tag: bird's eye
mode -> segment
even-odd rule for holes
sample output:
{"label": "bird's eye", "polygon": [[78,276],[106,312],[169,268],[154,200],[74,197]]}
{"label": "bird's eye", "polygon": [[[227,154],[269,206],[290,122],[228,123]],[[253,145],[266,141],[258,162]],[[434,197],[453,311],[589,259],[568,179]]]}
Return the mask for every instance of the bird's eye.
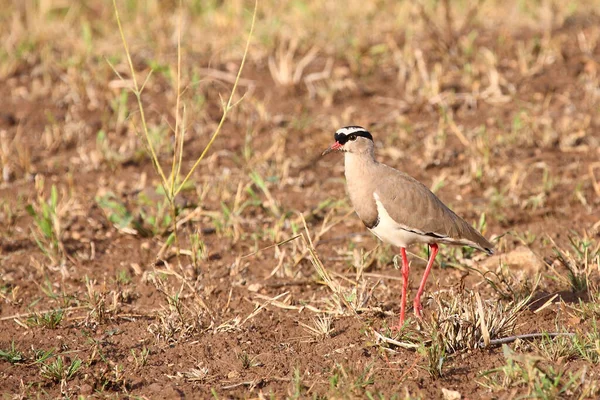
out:
{"label": "bird's eye", "polygon": [[357,136],[355,134],[351,134],[350,136],[349,134],[348,140],[353,141],[357,139]]}

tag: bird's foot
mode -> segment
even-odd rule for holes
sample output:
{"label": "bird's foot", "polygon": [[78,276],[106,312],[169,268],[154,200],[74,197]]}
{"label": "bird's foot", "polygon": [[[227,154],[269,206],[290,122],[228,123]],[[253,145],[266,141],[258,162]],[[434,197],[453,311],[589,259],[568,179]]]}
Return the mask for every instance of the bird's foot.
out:
{"label": "bird's foot", "polygon": [[415,316],[420,319],[422,318],[422,314],[423,308],[418,300],[415,300],[413,304],[414,312]]}

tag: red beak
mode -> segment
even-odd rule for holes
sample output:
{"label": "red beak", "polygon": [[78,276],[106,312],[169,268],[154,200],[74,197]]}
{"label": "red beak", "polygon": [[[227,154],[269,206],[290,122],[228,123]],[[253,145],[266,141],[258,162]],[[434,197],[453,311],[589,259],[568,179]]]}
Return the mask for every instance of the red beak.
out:
{"label": "red beak", "polygon": [[322,153],[322,156],[324,156],[329,153],[332,152],[338,151],[342,148],[342,144],[341,144],[337,141],[333,144]]}

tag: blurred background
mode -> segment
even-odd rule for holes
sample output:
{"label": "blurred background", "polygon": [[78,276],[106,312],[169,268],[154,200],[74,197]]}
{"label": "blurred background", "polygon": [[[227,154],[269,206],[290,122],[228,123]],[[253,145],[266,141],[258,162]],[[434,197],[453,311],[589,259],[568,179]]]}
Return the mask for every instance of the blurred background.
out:
{"label": "blurred background", "polygon": [[[593,307],[599,256],[600,204],[600,1],[488,0],[357,1],[260,0],[243,70],[232,93],[252,24],[254,2],[241,0],[203,1],[116,0],[123,38],[110,1],[0,0],[0,288],[2,320],[8,325],[0,334],[0,349],[8,355],[12,338],[29,364],[10,363],[9,393],[31,395],[42,388],[53,396],[102,392],[145,396],[199,393],[242,397],[247,393],[295,398],[314,395],[338,398],[385,396],[405,389],[407,398],[440,398],[442,386],[465,393],[533,393],[536,379],[475,382],[477,371],[496,368],[503,351],[469,354],[468,363],[424,347],[408,376],[393,368],[413,365],[414,351],[363,346],[366,332],[392,318],[398,305],[399,275],[391,261],[397,250],[377,243],[353,214],[345,193],[342,156],[319,157],[342,125],[361,125],[373,132],[378,159],[417,178],[495,243],[499,254],[488,259],[467,249],[443,248],[424,311],[439,323],[448,293],[479,293],[490,304],[507,304],[533,294],[550,302],[544,312],[519,315],[522,331],[568,329],[583,324],[590,329],[599,312]],[[560,380],[546,394],[564,389],[585,396],[599,393],[586,379]],[[180,193],[169,201],[157,165],[182,185]],[[40,362],[32,349],[62,347],[78,351],[79,358],[57,350]],[[420,274],[426,248],[414,248],[414,277]],[[470,269],[493,270],[499,279],[495,286]],[[567,300],[590,302],[570,314],[561,313]],[[54,374],[57,361],[77,371]],[[332,274],[330,282],[314,267],[320,264]],[[214,142],[184,182],[216,131]],[[466,373],[443,375],[444,371],[463,368]],[[597,371],[597,354],[589,363],[590,371]],[[138,102],[131,67],[141,93]],[[130,67],[122,37],[131,55]]]}

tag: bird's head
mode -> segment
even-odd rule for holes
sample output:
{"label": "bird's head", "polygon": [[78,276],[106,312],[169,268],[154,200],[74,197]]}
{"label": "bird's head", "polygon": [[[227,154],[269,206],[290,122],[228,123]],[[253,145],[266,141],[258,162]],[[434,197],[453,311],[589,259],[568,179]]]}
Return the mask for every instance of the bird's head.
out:
{"label": "bird's head", "polygon": [[372,152],[373,150],[373,137],[367,130],[359,126],[349,126],[338,129],[334,135],[335,143],[333,144],[322,153],[323,156],[332,152],[346,152],[358,154]]}

